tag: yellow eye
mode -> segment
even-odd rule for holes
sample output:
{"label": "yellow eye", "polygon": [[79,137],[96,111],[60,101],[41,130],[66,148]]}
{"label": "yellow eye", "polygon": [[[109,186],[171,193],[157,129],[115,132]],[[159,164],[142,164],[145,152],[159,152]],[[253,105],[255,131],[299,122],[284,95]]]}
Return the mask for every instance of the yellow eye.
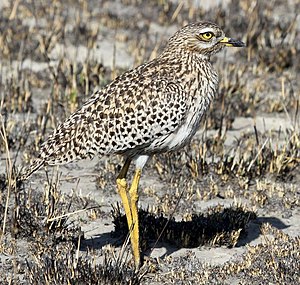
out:
{"label": "yellow eye", "polygon": [[215,35],[211,32],[204,32],[206,33],[202,33],[201,36],[202,39],[207,41],[208,40],[209,40]]}

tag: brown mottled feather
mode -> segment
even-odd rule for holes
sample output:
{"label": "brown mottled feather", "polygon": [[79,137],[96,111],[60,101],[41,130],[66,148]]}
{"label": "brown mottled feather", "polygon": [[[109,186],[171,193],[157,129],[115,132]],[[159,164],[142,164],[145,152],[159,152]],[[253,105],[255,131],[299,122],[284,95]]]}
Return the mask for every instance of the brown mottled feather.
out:
{"label": "brown mottled feather", "polygon": [[95,92],[85,104],[62,123],[57,128],[41,146],[40,155],[30,168],[25,171],[23,178],[27,177],[45,163],[50,165],[66,163],[79,159],[92,158],[95,154],[102,155],[117,153],[133,158],[139,155],[147,155],[180,148],[188,142],[196,131],[202,116],[216,93],[218,82],[218,77],[209,61],[209,57],[223,48],[223,45],[217,43],[208,47],[198,46],[199,39],[195,36],[201,29],[209,27],[214,30],[216,37],[224,37],[222,30],[214,24],[206,22],[202,22],[185,26],[171,37],[166,48],[159,57],[125,73],[118,77],[104,88]]}

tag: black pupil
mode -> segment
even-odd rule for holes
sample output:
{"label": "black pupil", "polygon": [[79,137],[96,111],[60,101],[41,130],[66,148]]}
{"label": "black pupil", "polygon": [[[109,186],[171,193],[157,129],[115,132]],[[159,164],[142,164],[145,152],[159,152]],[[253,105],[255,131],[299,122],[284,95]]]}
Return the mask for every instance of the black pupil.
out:
{"label": "black pupil", "polygon": [[205,35],[206,37],[210,37],[211,34],[210,33],[206,33]]}

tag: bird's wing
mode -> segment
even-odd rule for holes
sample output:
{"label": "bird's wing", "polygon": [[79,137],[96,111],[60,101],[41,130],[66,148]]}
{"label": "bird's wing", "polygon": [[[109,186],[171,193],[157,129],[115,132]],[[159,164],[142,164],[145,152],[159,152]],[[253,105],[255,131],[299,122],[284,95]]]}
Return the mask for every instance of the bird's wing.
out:
{"label": "bird's wing", "polygon": [[[126,91],[115,96],[111,100],[109,107],[104,111],[97,114],[98,118],[95,123],[101,122],[96,129],[94,136],[94,148],[95,152],[114,153],[126,153],[141,150],[160,138],[165,137],[174,132],[184,121],[187,110],[187,103],[186,93],[182,88],[180,83],[155,74],[150,78],[139,78],[141,81],[131,80],[128,86],[123,86]],[[101,121],[102,116],[106,117],[106,121]]]}
{"label": "bird's wing", "polygon": [[37,170],[44,165],[64,164],[77,159],[88,157],[91,144],[94,142],[88,138],[93,134],[93,123],[89,121],[89,117],[81,114],[80,109],[72,115],[64,122],[60,124],[41,146],[39,155],[29,166],[22,169],[18,180],[22,181],[27,179]]}
{"label": "bird's wing", "polygon": [[122,153],[149,145],[155,140],[160,137],[171,133],[178,128],[184,119],[186,112],[186,95],[179,82],[171,81],[155,73],[150,76],[145,76],[141,73],[134,73],[132,76],[130,72],[122,75],[116,79],[106,87],[94,93],[91,97],[84,105],[61,124],[57,128],[41,146],[40,155],[38,159],[44,161],[45,164],[60,164],[88,157],[93,157],[96,153],[103,155],[114,153]]}

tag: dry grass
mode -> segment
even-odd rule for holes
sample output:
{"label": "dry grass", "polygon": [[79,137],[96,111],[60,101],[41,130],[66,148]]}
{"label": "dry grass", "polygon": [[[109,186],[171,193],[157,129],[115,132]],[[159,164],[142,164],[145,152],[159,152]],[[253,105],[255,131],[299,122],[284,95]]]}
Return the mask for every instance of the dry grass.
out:
{"label": "dry grass", "polygon": [[[296,18],[299,4],[296,0],[289,6],[282,0],[264,1],[229,1],[228,6],[205,10],[189,1],[177,1],[154,0],[148,1],[122,0],[117,4],[110,1],[101,1],[101,10],[98,2],[69,0],[65,1],[28,2],[17,0],[2,8],[0,19],[0,66],[1,70],[0,95],[0,190],[0,284],[170,284],[170,280],[175,284],[263,284],[270,282],[277,284],[299,284],[299,238],[288,235],[270,225],[261,224],[261,242],[254,246],[248,246],[245,253],[237,259],[220,265],[205,264],[191,252],[176,258],[171,256],[151,261],[138,273],[133,272],[125,246],[119,251],[113,247],[98,250],[92,246],[82,246],[86,241],[82,226],[111,215],[108,210],[102,211],[94,200],[80,195],[74,178],[74,191],[61,191],[59,187],[67,181],[53,171],[33,177],[34,184],[20,184],[16,182],[17,166],[29,164],[35,156],[40,144],[56,125],[82,104],[93,90],[102,86],[131,66],[124,66],[118,58],[119,52],[125,52],[135,66],[155,56],[174,29],[192,21],[203,19],[214,21],[225,28],[227,35],[245,40],[248,47],[233,55],[226,54],[218,58],[215,65],[220,75],[219,95],[202,125],[201,131],[188,147],[179,152],[157,156],[149,163],[144,176],[155,180],[156,184],[145,187],[142,195],[151,201],[147,210],[141,210],[143,249],[149,250],[158,239],[177,248],[214,247],[244,247],[244,243],[252,241],[249,224],[260,223],[260,218],[277,212],[279,221],[284,216],[299,215],[300,147],[300,117],[299,113],[300,89],[297,75],[300,69],[299,25]],[[99,162],[95,169],[97,191],[109,196],[115,189],[115,174],[119,171],[120,158],[114,158]],[[122,243],[127,234],[126,221],[116,205],[112,212],[115,229],[114,235]],[[108,42],[113,43],[110,61],[99,57],[98,49]],[[237,125],[238,119],[254,118],[247,129]],[[271,128],[267,123],[270,117],[276,121]]]}
{"label": "dry grass", "polygon": [[186,284],[184,280],[189,280],[190,284],[274,284],[298,284],[300,280],[299,272],[297,269],[299,265],[299,246],[300,248],[299,238],[293,238],[276,229],[268,224],[263,224],[261,229],[264,240],[262,243],[256,246],[248,246],[246,252],[239,261],[232,262],[230,261],[220,266],[213,266],[202,263],[191,253],[187,258],[170,258],[166,261],[169,271],[166,275],[157,276],[156,284],[167,284],[171,279],[173,284]]}

